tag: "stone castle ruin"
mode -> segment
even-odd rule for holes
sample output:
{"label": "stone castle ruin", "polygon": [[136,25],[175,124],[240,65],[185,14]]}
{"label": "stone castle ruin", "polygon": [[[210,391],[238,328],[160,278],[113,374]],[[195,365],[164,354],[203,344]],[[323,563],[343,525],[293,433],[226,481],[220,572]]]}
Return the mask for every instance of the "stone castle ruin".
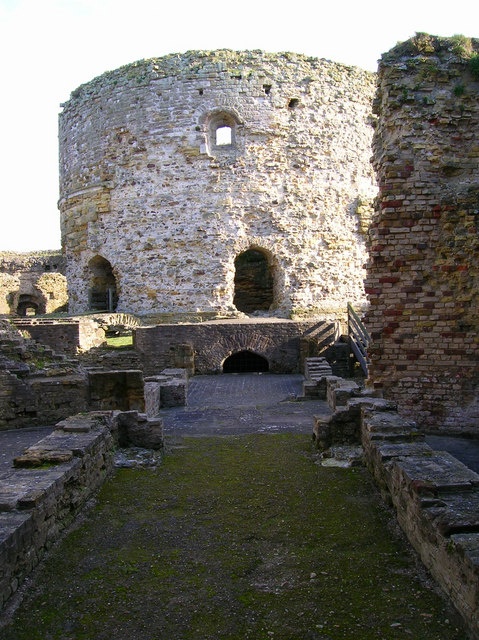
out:
{"label": "stone castle ruin", "polygon": [[65,311],[67,307],[68,297],[65,273],[65,259],[61,252],[46,251],[39,253],[30,253],[22,254],[0,251],[0,314],[24,316],[29,316],[47,314]]}
{"label": "stone castle ruin", "polygon": [[369,255],[365,287],[370,302],[365,321],[373,339],[369,349],[371,362],[370,380],[385,396],[398,402],[401,412],[425,428],[478,433],[479,419],[479,125],[479,41],[459,37],[444,40],[419,33],[414,39],[396,47],[381,58],[374,108],[378,120],[373,142],[373,162],[379,185],[375,214],[369,230]]}
{"label": "stone castle ruin", "polygon": [[273,55],[260,52],[194,52],[134,63],[95,79],[74,91],[60,115],[60,205],[63,247],[67,265],[70,313],[102,308],[148,316],[169,313],[187,319],[197,313],[203,318],[258,314],[286,318],[318,317],[332,319],[345,318],[345,300],[361,307],[366,303],[363,286],[366,255],[365,237],[372,200],[377,191],[370,161],[372,132],[371,105],[376,77],[372,73],[294,54]]}
{"label": "stone castle ruin", "polygon": [[[395,507],[400,524],[425,563],[466,620],[474,638],[479,638],[478,553],[479,476],[446,453],[433,451],[424,440],[424,432],[479,436],[479,40],[462,37],[442,38],[419,34],[382,56],[377,74],[299,55],[225,51],[193,52],[134,63],[95,79],[74,91],[60,114],[60,199],[62,256],[0,254],[0,429],[62,421],[42,451],[36,446],[22,463],[31,465],[31,457],[49,456],[76,434],[97,455],[81,454],[85,468],[74,481],[63,478],[70,490],[86,480],[81,495],[98,486],[111,464],[111,432],[120,440],[150,437],[153,422],[155,444],[161,441],[160,407],[185,403],[188,374],[244,371],[305,372],[305,390],[325,397],[333,414],[313,417],[315,439],[332,444],[350,439],[361,443],[367,465],[384,494]],[[133,349],[116,353],[104,351],[102,327],[117,323],[133,327]],[[17,586],[23,550],[11,547],[11,576],[0,585],[5,602]],[[16,494],[10,502],[12,540],[31,515],[15,512]],[[365,385],[341,378],[358,372],[351,352],[367,366]],[[68,315],[51,317],[68,303]],[[365,353],[356,351],[358,334]],[[363,328],[352,307],[363,317]]]}
{"label": "stone castle ruin", "polygon": [[[304,371],[304,357],[326,354],[334,366],[345,356],[328,350],[346,330],[347,302],[363,314],[370,336],[368,386],[399,404],[400,411],[426,429],[476,433],[479,413],[477,253],[478,247],[478,41],[462,37],[442,38],[420,34],[382,56],[377,74],[299,55],[227,51],[193,52],[134,63],[103,75],[76,89],[60,115],[60,206],[63,256],[3,258],[0,267],[0,311],[21,315],[56,311],[67,302],[70,316],[108,312],[136,318],[135,352],[148,375],[168,366],[185,368],[191,374],[234,370],[234,358],[248,356],[263,370],[282,372]],[[48,333],[48,345],[56,345],[52,330],[37,323],[35,336]],[[84,321],[75,333],[85,335]]]}

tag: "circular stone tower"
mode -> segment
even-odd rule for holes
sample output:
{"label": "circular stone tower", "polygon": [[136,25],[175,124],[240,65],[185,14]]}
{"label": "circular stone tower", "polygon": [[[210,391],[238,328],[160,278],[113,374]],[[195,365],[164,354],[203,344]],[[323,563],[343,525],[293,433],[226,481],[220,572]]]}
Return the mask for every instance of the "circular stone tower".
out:
{"label": "circular stone tower", "polygon": [[366,254],[364,236],[376,188],[370,160],[372,131],[371,114],[376,74],[301,55],[222,51],[197,51],[137,62],[105,74],[74,90],[60,115],[60,201],[62,241],[66,258],[71,313],[105,309],[151,316],[165,314],[181,318],[250,315],[302,318],[306,317],[343,318],[348,300],[359,307],[365,303],[363,283]]}

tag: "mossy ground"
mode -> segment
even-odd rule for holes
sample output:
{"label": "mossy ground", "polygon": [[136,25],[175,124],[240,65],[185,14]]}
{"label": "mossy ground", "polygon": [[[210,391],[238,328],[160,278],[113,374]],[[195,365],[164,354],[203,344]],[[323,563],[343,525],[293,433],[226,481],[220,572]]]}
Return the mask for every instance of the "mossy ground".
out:
{"label": "mossy ground", "polygon": [[364,468],[325,468],[314,464],[308,437],[295,435],[252,435],[186,439],[167,453],[157,470],[120,470],[103,487],[97,503],[84,520],[51,554],[18,610],[13,623],[0,631],[2,640],[179,640],[340,640],[383,640],[409,638],[416,640],[466,640],[456,616],[418,570],[415,558],[394,524]]}

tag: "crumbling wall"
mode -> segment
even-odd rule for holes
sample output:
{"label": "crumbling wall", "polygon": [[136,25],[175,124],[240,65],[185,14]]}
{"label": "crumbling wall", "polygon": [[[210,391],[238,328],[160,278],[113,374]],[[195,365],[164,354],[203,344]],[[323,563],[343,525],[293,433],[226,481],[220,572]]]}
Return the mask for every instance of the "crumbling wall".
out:
{"label": "crumbling wall", "polygon": [[[370,118],[375,74],[329,62],[290,53],[236,52],[226,50],[209,52],[198,51],[137,62],[105,74],[76,89],[60,114],[60,204],[63,247],[67,257],[71,312],[85,312],[97,287],[91,266],[101,264],[105,270],[102,295],[115,284],[111,299],[117,310],[152,316],[163,313],[240,316],[234,304],[235,258],[247,250],[259,250],[267,261],[273,281],[272,305],[262,314],[298,318],[317,315],[326,318],[344,318],[347,300],[360,307],[365,304],[363,285],[365,254],[364,234],[376,189],[369,160],[372,129]],[[231,141],[226,145],[215,139],[218,128],[230,129]]]}
{"label": "crumbling wall", "polygon": [[380,188],[375,214],[371,225],[366,287],[370,305],[365,322],[372,336],[370,382],[388,398],[396,400],[403,415],[412,417],[424,428],[453,431],[468,430],[477,433],[479,421],[479,267],[477,259],[479,248],[479,101],[479,41],[460,37],[445,39],[420,34],[393,49],[380,60],[375,111],[379,119],[373,141],[373,160]]}
{"label": "crumbling wall", "polygon": [[68,301],[67,286],[65,274],[66,269],[64,257],[58,252],[48,251],[26,253],[0,252],[0,314],[14,314],[25,315],[25,309],[29,308],[39,314],[51,313],[65,309]]}

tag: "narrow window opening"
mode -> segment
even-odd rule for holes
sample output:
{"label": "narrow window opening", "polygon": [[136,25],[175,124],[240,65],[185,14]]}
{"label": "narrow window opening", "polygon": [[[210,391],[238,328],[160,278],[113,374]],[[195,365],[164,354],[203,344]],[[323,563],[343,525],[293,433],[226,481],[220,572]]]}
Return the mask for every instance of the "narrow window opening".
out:
{"label": "narrow window opening", "polygon": [[299,103],[299,99],[297,98],[292,98],[289,100],[288,107],[291,109],[293,109],[297,107]]}
{"label": "narrow window opening", "polygon": [[270,95],[269,94],[271,90],[271,85],[269,84],[264,84],[263,87],[264,91],[266,95]]}
{"label": "narrow window opening", "polygon": [[216,146],[223,146],[232,144],[232,131],[231,127],[227,126],[221,126],[216,129]]}
{"label": "narrow window opening", "polygon": [[204,91],[201,87],[199,90],[199,95],[201,96],[203,95]]}

